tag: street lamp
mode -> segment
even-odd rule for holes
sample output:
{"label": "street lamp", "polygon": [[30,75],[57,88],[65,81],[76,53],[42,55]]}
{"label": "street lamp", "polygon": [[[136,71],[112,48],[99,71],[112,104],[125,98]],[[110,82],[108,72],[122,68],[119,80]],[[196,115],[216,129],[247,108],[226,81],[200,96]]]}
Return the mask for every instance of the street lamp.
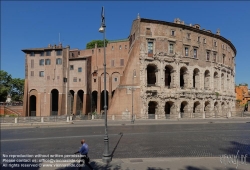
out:
{"label": "street lamp", "polygon": [[103,33],[104,51],[104,64],[103,62],[104,70],[104,106],[105,122],[105,127],[104,144],[104,152],[102,157],[102,161],[105,163],[107,163],[111,162],[111,154],[109,152],[109,141],[107,127],[107,106],[106,89],[106,59],[105,42],[105,27],[106,29],[105,20],[104,11],[104,7],[102,7],[101,20],[101,27],[99,28],[99,32],[102,33]]}
{"label": "street lamp", "polygon": [[133,88],[134,84],[134,79],[136,76],[136,71],[134,68],[133,72],[132,85],[132,89],[131,87],[132,91],[132,116],[131,123],[134,124],[135,118],[134,120],[133,107],[133,96],[134,86]]}

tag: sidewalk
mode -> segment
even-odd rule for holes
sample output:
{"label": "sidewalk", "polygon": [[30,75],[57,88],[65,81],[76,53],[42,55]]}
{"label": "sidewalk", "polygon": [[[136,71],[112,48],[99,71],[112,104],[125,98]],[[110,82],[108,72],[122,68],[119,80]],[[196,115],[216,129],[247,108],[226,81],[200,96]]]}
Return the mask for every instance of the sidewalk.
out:
{"label": "sidewalk", "polygon": [[[237,170],[250,170],[250,164],[249,160],[245,162],[240,160],[233,162],[229,159],[223,159],[219,157],[195,157],[197,158],[189,157],[183,157],[181,158],[141,158],[119,159],[113,159],[111,163],[107,164],[103,163],[101,159],[91,160],[90,165],[96,170]],[[58,163],[60,162],[54,163],[50,163],[48,162],[40,164],[40,168],[39,167],[35,168],[27,168],[34,170],[34,169],[45,170],[76,170],[77,168],[78,162]],[[10,169],[17,169],[21,168],[21,164],[29,164],[34,166],[38,166],[39,164],[25,162],[27,163],[19,163],[19,168],[10,168],[12,167],[5,168],[1,168],[5,170]],[[83,167],[82,170],[89,170],[89,167]]]}
{"label": "sidewalk", "polygon": [[[157,119],[159,120],[151,119],[136,119],[133,125],[130,120],[108,120],[108,126],[123,126],[146,125],[167,124],[196,124],[217,123],[250,123],[250,117],[244,118],[227,118],[229,119],[224,118],[204,119],[185,118],[179,119]],[[1,123],[1,128],[5,128],[26,127],[24,128],[31,127],[53,127],[64,127],[69,126],[73,127],[98,126],[104,126],[104,119],[96,119],[92,120],[75,120],[71,122],[47,122],[39,123],[41,122],[27,123]]]}

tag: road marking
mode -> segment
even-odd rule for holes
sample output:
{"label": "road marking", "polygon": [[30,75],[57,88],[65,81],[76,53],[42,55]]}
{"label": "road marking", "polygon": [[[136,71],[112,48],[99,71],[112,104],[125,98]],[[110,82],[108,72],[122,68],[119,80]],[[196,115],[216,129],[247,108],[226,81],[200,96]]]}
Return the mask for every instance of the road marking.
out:
{"label": "road marking", "polygon": [[[69,136],[53,137],[37,138],[33,138],[17,139],[5,139],[0,141],[3,142],[7,142],[16,141],[20,141],[37,140],[44,140],[53,139],[51,140],[56,139],[69,138],[92,137],[97,137],[104,136],[104,134],[99,134],[101,135],[89,135],[73,136]],[[182,130],[184,131],[180,131],[164,132],[154,132],[148,133],[150,132],[142,133],[123,133],[124,136],[129,135],[145,135],[145,134],[149,135],[149,134],[151,135],[168,133],[181,133],[190,132],[194,133],[201,132],[199,133],[210,132],[214,132],[214,130],[208,131],[194,131]],[[239,131],[241,132],[246,131],[250,131],[250,130],[234,130],[228,129],[230,130],[219,130],[222,131],[228,131],[230,132],[235,131],[235,132]],[[116,136],[121,135],[120,133],[118,134],[109,134],[109,136]]]}

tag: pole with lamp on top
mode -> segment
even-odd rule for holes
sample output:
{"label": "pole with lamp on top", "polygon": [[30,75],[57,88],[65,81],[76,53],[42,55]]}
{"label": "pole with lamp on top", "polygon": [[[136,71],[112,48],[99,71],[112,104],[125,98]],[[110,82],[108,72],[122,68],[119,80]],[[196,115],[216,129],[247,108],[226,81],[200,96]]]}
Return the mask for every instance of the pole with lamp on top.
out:
{"label": "pole with lamp on top", "polygon": [[134,119],[133,108],[133,96],[134,86],[133,88],[134,84],[134,78],[136,78],[136,71],[134,68],[133,72],[132,85],[132,89],[131,87],[132,91],[132,114],[131,123],[134,124],[135,118]]}
{"label": "pole with lamp on top", "polygon": [[105,45],[106,47],[105,40],[105,35],[106,27],[105,22],[104,7],[102,7],[101,18],[101,27],[99,28],[99,32],[102,33],[103,33],[104,51],[104,64],[103,62],[104,70],[104,105],[105,123],[105,127],[104,144],[104,152],[102,157],[102,161],[105,163],[107,163],[111,162],[112,158],[111,159],[111,154],[109,152],[109,141],[107,127],[107,100],[106,95],[107,97],[106,90],[106,56]]}

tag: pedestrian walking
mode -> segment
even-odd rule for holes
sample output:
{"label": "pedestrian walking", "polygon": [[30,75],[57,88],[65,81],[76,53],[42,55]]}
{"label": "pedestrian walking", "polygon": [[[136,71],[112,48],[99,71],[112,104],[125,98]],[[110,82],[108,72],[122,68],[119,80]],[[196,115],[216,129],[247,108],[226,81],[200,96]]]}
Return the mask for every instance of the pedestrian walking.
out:
{"label": "pedestrian walking", "polygon": [[[80,164],[81,166],[83,163],[82,159],[83,161],[84,159],[85,165],[86,165],[92,170],[93,170],[92,166],[89,164],[90,158],[89,160],[88,153],[89,149],[87,143],[86,144],[84,139],[82,139],[81,142],[82,145],[79,151],[75,152],[74,154],[80,153],[82,155],[81,158]],[[79,169],[79,170],[83,167],[80,166]]]}

